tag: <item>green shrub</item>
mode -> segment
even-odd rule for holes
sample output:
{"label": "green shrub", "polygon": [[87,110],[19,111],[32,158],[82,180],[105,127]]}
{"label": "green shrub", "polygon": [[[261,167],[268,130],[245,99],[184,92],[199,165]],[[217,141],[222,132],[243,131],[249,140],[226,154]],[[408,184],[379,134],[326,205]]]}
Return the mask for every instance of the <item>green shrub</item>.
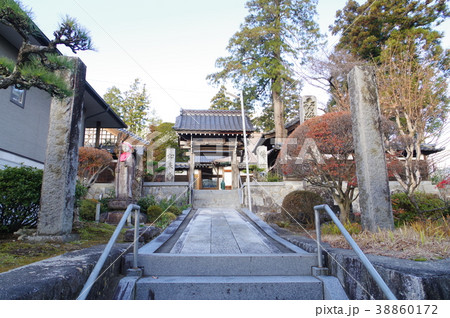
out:
{"label": "green shrub", "polygon": [[420,210],[418,211],[411,202],[407,195],[404,193],[396,193],[391,195],[391,199],[395,222],[397,226],[419,220],[434,219],[440,218],[444,216],[450,215],[450,208],[446,205],[444,201],[440,199],[438,195],[420,192],[415,192],[415,198]]}
{"label": "green shrub", "polygon": [[141,210],[139,210],[143,213],[146,213],[149,207],[153,205],[157,205],[157,202],[154,196],[153,195],[149,195],[151,196],[148,196],[141,198],[137,201],[137,206],[138,204],[141,208]]}
{"label": "green shrub", "polygon": [[300,223],[309,226],[313,225],[314,221],[314,206],[318,205],[323,204],[324,200],[320,195],[313,192],[307,191],[301,191],[297,190],[290,193],[285,197],[282,203],[282,213],[286,215],[286,218],[290,218],[292,220],[291,216]]}
{"label": "green shrub", "polygon": [[182,212],[182,210],[176,206],[175,205],[171,205],[173,206],[168,207],[166,211],[169,212],[170,212],[177,216],[181,214]]}
{"label": "green shrub", "polygon": [[95,221],[96,207],[98,201],[94,199],[83,199],[85,200],[80,200],[79,215],[82,220],[89,221]]}
{"label": "green shrub", "polygon": [[0,171],[0,232],[12,233],[23,227],[32,227],[36,226],[38,218],[38,214],[40,206],[40,199],[43,171],[32,167],[20,166],[22,167],[6,167]]}
{"label": "green shrub", "polygon": [[177,217],[176,215],[170,212],[165,212],[155,223],[155,225],[158,227],[163,228],[167,227],[170,223],[176,219]]}
{"label": "green shrub", "polygon": [[283,177],[277,173],[275,172],[270,172],[272,171],[268,172],[266,178],[267,182],[279,182],[283,181]]}
{"label": "green shrub", "polygon": [[100,209],[100,213],[105,213],[109,211],[109,201],[113,200],[112,199],[111,197],[102,197],[102,199],[98,200],[101,204]]}
{"label": "green shrub", "polygon": [[80,206],[80,202],[87,194],[89,189],[81,184],[79,181],[79,180],[76,181],[75,196],[75,207],[79,207]]}
{"label": "green shrub", "polygon": [[149,221],[149,222],[153,222],[163,213],[163,209],[160,206],[156,205],[150,205],[147,210],[147,214]]}
{"label": "green shrub", "polygon": [[158,203],[159,206],[165,211],[171,206],[177,205],[176,204],[176,196],[174,195],[168,199],[161,199]]}

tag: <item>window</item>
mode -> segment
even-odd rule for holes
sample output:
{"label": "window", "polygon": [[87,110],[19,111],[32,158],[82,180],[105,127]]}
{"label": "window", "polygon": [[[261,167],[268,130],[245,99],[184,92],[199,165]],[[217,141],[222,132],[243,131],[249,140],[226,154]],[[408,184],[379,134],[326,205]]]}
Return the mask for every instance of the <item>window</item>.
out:
{"label": "window", "polygon": [[10,101],[19,106],[23,108],[24,108],[25,99],[26,91],[24,90],[19,89],[14,86],[12,86],[11,93]]}

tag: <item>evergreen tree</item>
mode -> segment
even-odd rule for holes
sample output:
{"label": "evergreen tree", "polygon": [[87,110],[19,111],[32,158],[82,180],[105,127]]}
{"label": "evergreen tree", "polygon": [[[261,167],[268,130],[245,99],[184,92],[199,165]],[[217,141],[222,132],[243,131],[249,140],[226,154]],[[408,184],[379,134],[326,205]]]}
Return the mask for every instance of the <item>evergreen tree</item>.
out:
{"label": "evergreen tree", "polygon": [[23,9],[19,2],[11,0],[0,0],[0,23],[13,28],[21,37],[23,41],[15,60],[5,57],[0,57],[0,88],[4,89],[13,85],[20,89],[27,89],[34,87],[47,91],[52,96],[62,98],[71,96],[72,92],[65,80],[56,71],[74,68],[71,62],[67,57],[61,56],[57,49],[57,45],[64,45],[68,47],[75,53],[81,50],[87,50],[92,49],[92,44],[88,32],[80,26],[78,24],[75,19],[69,17],[65,17],[58,27],[60,28],[53,33],[54,39],[49,41],[47,45],[37,45],[32,43],[34,37],[41,37],[36,26],[29,17],[30,13]]}
{"label": "evergreen tree", "polygon": [[389,167],[391,172],[418,210],[414,195],[423,177],[420,170],[421,145],[438,134],[447,121],[450,102],[448,95],[448,75],[450,68],[450,51],[442,49],[441,40],[444,35],[433,28],[443,22],[450,13],[446,0],[369,0],[360,6],[356,1],[350,0],[344,8],[336,13],[335,24],[332,29],[333,34],[342,34],[338,46],[357,57],[376,64],[380,106],[383,114],[393,121],[396,131],[391,139],[386,142],[388,153],[393,158],[402,160],[393,160]]}
{"label": "evergreen tree", "polygon": [[147,128],[149,107],[150,102],[145,85],[141,85],[140,79],[135,79],[135,80],[128,90],[122,93],[119,88],[114,86],[108,89],[104,96],[104,99],[123,120],[128,126],[128,130],[138,135],[143,136],[145,131],[146,126]]}
{"label": "evergreen tree", "polygon": [[[293,62],[298,61],[302,62],[305,56],[313,49],[320,36],[318,27],[314,20],[316,13],[316,0],[249,0],[246,5],[249,13],[240,29],[230,40],[227,48],[231,56],[218,58],[215,64],[221,71],[207,76],[211,83],[222,83],[228,80],[232,81],[235,87],[244,91],[245,103],[250,103],[252,108],[258,101],[265,109],[273,108],[276,134],[277,138],[285,137],[284,120],[284,108],[294,108],[298,103],[298,99],[290,98],[299,91],[300,82],[294,79]],[[263,123],[265,127],[268,123]]]}
{"label": "evergreen tree", "polygon": [[438,54],[443,53],[440,45],[443,34],[433,29],[433,27],[439,25],[450,13],[445,0],[369,0],[360,6],[355,0],[349,0],[343,9],[337,11],[334,25],[331,29],[334,35],[341,34],[337,47],[344,49],[358,57],[367,60],[375,59],[378,63],[381,54],[388,44],[388,40],[400,43],[411,37],[420,38],[426,43],[428,51]]}
{"label": "evergreen tree", "polygon": [[184,156],[185,150],[180,149],[178,142],[178,137],[176,131],[173,129],[174,123],[164,122],[157,125],[151,127],[151,131],[158,133],[156,137],[152,140],[152,147],[154,147],[153,156],[154,156],[153,161],[164,161],[166,154],[166,148],[174,148],[176,151],[176,162],[184,162],[188,160],[188,157]]}
{"label": "evergreen tree", "polygon": [[[240,110],[241,106],[241,104],[239,100],[231,100],[229,96],[226,93],[226,89],[224,85],[222,85],[219,90],[217,94],[211,99],[211,105],[209,109],[216,110]],[[246,107],[248,105],[244,105],[244,108],[245,106],[248,111],[250,107]]]}

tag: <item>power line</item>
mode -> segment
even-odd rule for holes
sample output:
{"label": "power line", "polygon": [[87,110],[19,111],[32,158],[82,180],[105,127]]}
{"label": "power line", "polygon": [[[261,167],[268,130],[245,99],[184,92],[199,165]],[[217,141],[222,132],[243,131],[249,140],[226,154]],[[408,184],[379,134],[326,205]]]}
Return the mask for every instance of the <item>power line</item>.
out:
{"label": "power line", "polygon": [[83,6],[81,6],[77,0],[73,0],[74,3],[80,7],[80,9],[84,11],[86,15],[90,17],[95,24],[118,46],[143,72],[172,100],[181,108],[182,108],[181,104],[151,75],[121,44],[104,28],[92,16]]}

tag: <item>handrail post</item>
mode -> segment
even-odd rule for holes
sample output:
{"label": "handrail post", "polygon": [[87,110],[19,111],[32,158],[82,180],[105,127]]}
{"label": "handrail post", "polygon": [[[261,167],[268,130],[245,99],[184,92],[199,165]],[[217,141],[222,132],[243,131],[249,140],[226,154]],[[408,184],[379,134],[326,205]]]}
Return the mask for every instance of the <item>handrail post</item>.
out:
{"label": "handrail post", "polygon": [[[139,216],[140,206],[132,204],[129,204],[125,212],[106,246],[104,250],[91,273],[82,290],[76,300],[84,300],[86,299],[102,268],[113,246],[119,235],[121,230],[130,216],[133,209],[138,211],[136,215],[136,220],[139,220]],[[135,221],[135,231],[134,254],[134,264],[137,269],[137,241],[136,236],[137,230],[136,224],[140,224]]]}
{"label": "handrail post", "polygon": [[321,243],[321,236],[320,221],[320,217],[318,209],[317,210],[314,206],[315,218],[316,236],[317,246],[318,260],[318,264],[319,268],[322,268],[323,266],[322,252]]}
{"label": "handrail post", "polygon": [[134,254],[133,261],[133,268],[137,269],[138,267],[138,251],[139,231],[139,227],[140,221],[139,223],[140,211],[140,206],[139,208],[135,208],[135,221],[134,228],[135,226],[134,233],[134,239],[133,256]]}
{"label": "handrail post", "polygon": [[325,210],[330,217],[337,226],[345,238],[357,255],[371,276],[375,281],[389,300],[397,300],[397,299],[382,278],[362,251],[342,224],[328,205],[324,204],[325,205],[319,205],[314,207],[315,212],[316,228],[318,248],[319,258],[319,268],[320,266],[321,253],[320,238],[320,222],[316,221],[319,217],[319,210]]}
{"label": "handrail post", "polygon": [[102,196],[103,194],[101,193],[98,198],[98,203],[97,201],[96,207],[95,222],[98,223],[99,223],[100,219],[101,205]]}

